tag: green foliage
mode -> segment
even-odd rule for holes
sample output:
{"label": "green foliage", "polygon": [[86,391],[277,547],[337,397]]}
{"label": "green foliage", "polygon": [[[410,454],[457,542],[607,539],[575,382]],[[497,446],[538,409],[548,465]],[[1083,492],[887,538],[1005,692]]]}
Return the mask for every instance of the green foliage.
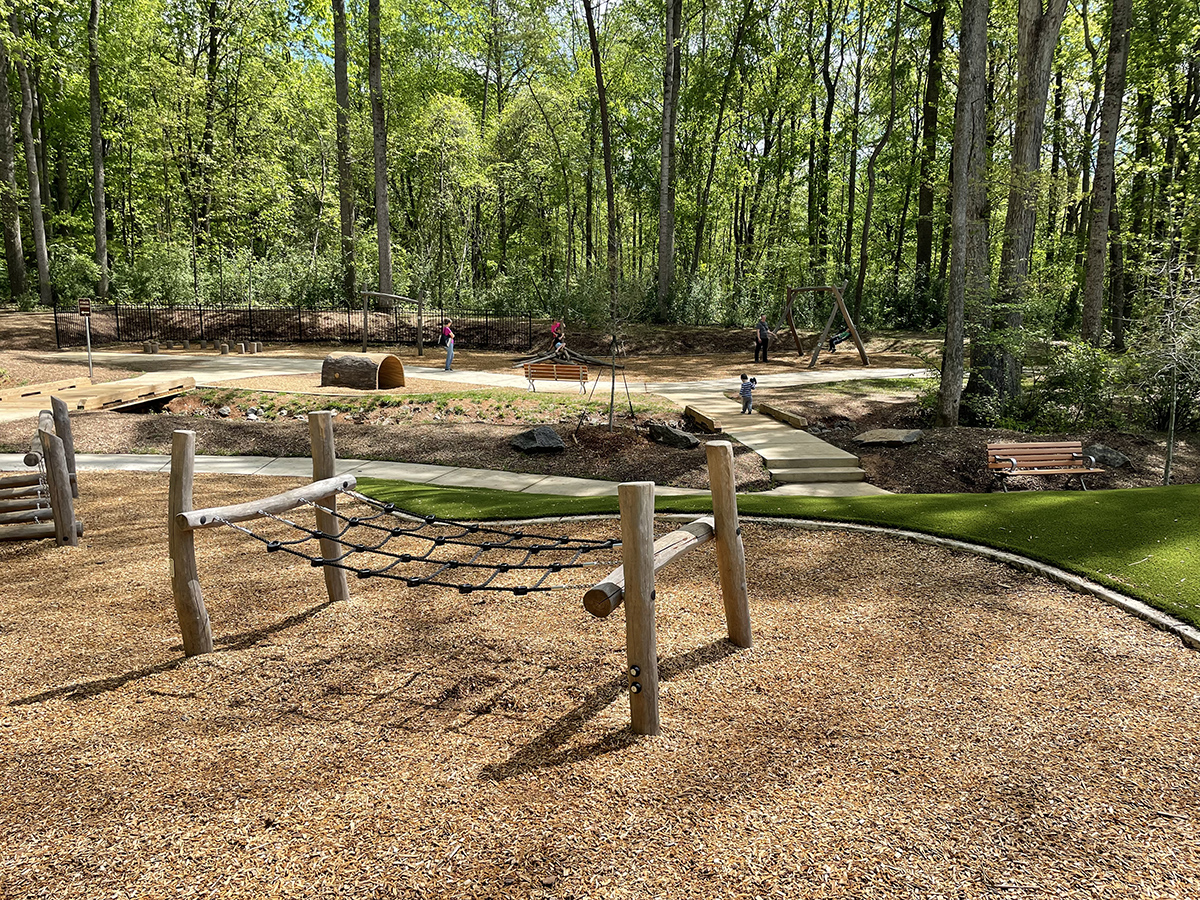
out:
{"label": "green foliage", "polygon": [[51,282],[55,291],[61,300],[69,303],[81,297],[91,297],[95,295],[95,289],[100,273],[99,267],[92,258],[81,253],[68,244],[62,242],[54,244],[50,258],[50,268]]}
{"label": "green foliage", "polygon": [[1044,432],[1061,432],[1106,427],[1120,424],[1121,406],[1117,401],[1123,389],[1129,386],[1128,379],[1121,377],[1121,367],[1110,353],[1082,342],[1066,342],[1053,345],[1048,362],[1024,393],[1022,421],[1034,430]]}

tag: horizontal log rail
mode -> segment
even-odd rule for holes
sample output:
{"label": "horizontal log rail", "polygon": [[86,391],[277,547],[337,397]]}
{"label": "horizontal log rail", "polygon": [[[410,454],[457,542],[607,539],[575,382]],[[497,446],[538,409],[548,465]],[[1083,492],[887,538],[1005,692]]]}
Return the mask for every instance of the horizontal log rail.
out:
{"label": "horizontal log rail", "polygon": [[[653,546],[654,573],[656,573],[685,553],[712,540],[715,535],[713,516],[704,516],[656,540]],[[623,602],[625,587],[625,575],[623,566],[616,569],[586,592],[583,602],[587,611],[597,618],[607,617]]]}
{"label": "horizontal log rail", "polygon": [[286,512],[309,503],[315,503],[335,495],[340,491],[353,490],[356,486],[356,478],[347,475],[324,479],[271,497],[232,505],[182,512],[178,514],[177,519],[180,528],[186,531],[214,527],[227,523],[246,521]]}

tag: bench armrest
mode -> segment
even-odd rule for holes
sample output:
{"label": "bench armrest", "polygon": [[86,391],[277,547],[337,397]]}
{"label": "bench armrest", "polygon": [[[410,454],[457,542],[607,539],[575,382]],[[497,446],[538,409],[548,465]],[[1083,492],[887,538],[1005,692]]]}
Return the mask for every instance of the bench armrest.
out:
{"label": "bench armrest", "polygon": [[1008,462],[1010,466],[1009,472],[1013,472],[1017,471],[1017,460],[1012,457],[1002,457],[997,455],[993,458],[998,462]]}
{"label": "bench armrest", "polygon": [[1080,453],[1072,453],[1072,458],[1086,460],[1088,468],[1095,468],[1096,466],[1095,458],[1092,456]]}

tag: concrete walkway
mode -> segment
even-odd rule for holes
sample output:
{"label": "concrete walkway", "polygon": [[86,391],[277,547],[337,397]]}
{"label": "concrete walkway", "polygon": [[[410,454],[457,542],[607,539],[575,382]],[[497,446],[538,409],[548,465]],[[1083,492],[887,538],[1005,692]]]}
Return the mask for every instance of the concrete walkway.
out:
{"label": "concrete walkway", "polygon": [[[802,430],[757,413],[752,416],[740,415],[740,403],[725,396],[738,382],[726,378],[700,381],[648,383],[645,389],[683,407],[692,406],[721,426],[723,434],[761,455],[777,487],[769,493],[817,496],[856,496],[889,493],[864,482],[858,458]],[[169,376],[191,376],[200,387],[242,377],[319,374],[323,359],[256,355],[105,353],[94,354],[107,364],[146,370],[130,381],[156,381]],[[338,472],[422,483],[487,487],[523,492],[587,496],[615,495],[616,482],[440,466],[360,460],[339,460]],[[913,377],[924,374],[924,369],[874,368],[858,370],[823,370],[763,374],[759,379],[759,388],[781,387],[867,379]],[[309,476],[311,469],[308,460],[221,456],[197,458],[197,472]],[[430,367],[405,364],[405,372],[415,378],[509,388],[527,388],[527,381],[520,372],[445,371],[433,355]],[[165,471],[170,460],[164,455],[83,455],[76,456],[78,469]],[[21,456],[0,454],[0,470],[22,470]],[[56,354],[57,359],[86,363],[86,353],[71,351]],[[659,488],[659,495],[705,492],[673,488]],[[0,416],[26,418],[28,411],[14,410]]]}
{"label": "concrete walkway", "polygon": [[[559,476],[360,459],[337,459],[334,473],[405,481],[410,483],[495,489],[516,492],[580,497],[589,496],[616,496],[618,484],[614,482]],[[200,456],[195,457],[196,474],[221,474],[286,476],[312,479],[311,459],[244,456]],[[127,471],[168,473],[171,457],[161,454],[76,454],[76,471]],[[22,454],[0,454],[0,471],[23,473],[34,471],[25,467]],[[654,493],[659,496],[708,495],[705,490],[657,486]]]}

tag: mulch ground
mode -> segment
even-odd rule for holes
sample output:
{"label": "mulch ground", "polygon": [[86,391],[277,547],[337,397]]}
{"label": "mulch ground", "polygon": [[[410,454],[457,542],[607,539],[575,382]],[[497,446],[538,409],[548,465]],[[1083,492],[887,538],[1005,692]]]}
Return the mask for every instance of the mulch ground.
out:
{"label": "mulch ground", "polygon": [[[165,897],[645,898],[650,897],[1192,898],[1200,891],[1197,779],[1200,657],[1122,613],[1028,575],[944,550],[879,538],[746,525],[755,647],[739,651],[724,641],[714,553],[702,548],[664,572],[658,583],[663,735],[640,739],[629,734],[621,614],[599,622],[582,611],[579,592],[496,600],[352,579],[350,603],[328,606],[319,573],[228,530],[199,534],[197,556],[219,651],[182,659],[166,573],[166,478],[145,474],[84,472],[79,510],[88,527],[80,549],[0,544],[4,580],[0,608],[0,897]],[[293,480],[199,476],[198,506],[282,491]],[[569,525],[572,534],[609,538],[615,521]]]}

